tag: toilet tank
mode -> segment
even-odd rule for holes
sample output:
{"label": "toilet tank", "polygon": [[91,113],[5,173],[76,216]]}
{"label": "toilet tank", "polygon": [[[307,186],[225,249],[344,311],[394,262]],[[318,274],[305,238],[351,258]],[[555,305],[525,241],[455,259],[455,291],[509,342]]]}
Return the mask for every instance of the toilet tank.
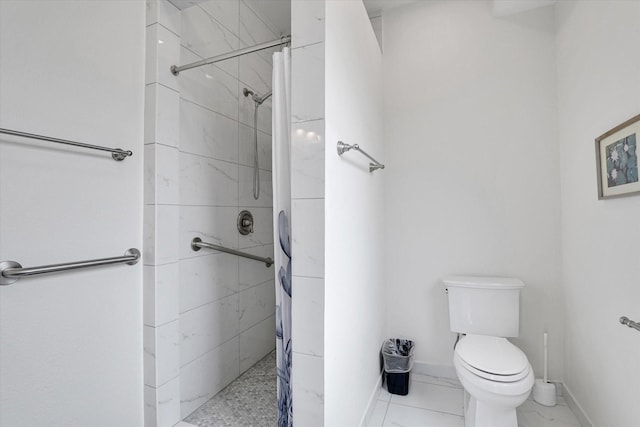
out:
{"label": "toilet tank", "polygon": [[450,324],[450,330],[459,333],[495,336],[500,337],[517,337],[519,333],[519,294],[525,283],[516,278],[494,277],[458,276],[446,277],[443,281],[448,293]]}

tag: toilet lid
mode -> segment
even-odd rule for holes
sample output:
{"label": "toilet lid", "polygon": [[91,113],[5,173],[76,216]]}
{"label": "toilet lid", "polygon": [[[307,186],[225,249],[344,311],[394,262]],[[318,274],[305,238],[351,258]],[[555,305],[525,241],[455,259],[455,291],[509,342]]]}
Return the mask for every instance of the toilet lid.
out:
{"label": "toilet lid", "polygon": [[527,374],[530,366],[526,355],[517,347],[511,343],[506,338],[475,335],[468,335],[459,341],[455,349],[455,353],[468,369],[480,376],[496,381],[516,381]]}

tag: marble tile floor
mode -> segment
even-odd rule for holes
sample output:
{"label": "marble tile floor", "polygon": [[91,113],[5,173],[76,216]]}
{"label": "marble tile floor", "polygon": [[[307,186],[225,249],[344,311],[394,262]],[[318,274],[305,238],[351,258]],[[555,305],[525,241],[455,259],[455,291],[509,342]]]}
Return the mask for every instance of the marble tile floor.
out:
{"label": "marble tile floor", "polygon": [[[276,400],[275,351],[273,351],[175,427],[269,427],[277,425]],[[406,397],[388,393],[386,385],[382,387],[371,419],[367,427],[464,427],[463,408],[463,389],[456,379],[441,378],[412,373],[411,377],[410,392]],[[519,427],[581,427],[578,421],[561,396],[556,407],[546,407],[538,404],[530,398],[517,409]]]}
{"label": "marble tile floor", "polygon": [[181,425],[186,427],[190,425],[201,427],[271,427],[277,425],[276,365],[275,349],[225,388],[187,417]]}
{"label": "marble tile floor", "polygon": [[[368,427],[464,427],[463,408],[463,389],[457,380],[440,378],[412,373],[409,394],[405,396],[394,395],[387,392],[386,384],[381,390]],[[519,427],[581,427],[578,421],[561,396],[556,407],[546,407],[538,404],[530,398],[517,409]]]}

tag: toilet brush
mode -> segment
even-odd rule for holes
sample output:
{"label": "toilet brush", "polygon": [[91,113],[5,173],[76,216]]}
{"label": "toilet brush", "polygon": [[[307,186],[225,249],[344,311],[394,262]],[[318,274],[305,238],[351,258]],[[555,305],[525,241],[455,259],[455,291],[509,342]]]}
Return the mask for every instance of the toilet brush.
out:
{"label": "toilet brush", "polygon": [[543,336],[544,348],[544,379],[536,379],[533,388],[533,398],[535,402],[545,406],[556,406],[556,392],[555,385],[548,381],[548,336],[546,331]]}

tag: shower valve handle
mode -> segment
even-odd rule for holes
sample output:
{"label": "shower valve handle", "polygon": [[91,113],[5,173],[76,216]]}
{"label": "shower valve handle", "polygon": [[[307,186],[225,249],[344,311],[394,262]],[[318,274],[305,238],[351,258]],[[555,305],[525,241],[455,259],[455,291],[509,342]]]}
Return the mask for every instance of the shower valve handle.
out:
{"label": "shower valve handle", "polygon": [[253,228],[254,222],[252,214],[248,210],[244,210],[239,213],[237,221],[237,227],[239,232],[243,235],[247,235],[254,232]]}

